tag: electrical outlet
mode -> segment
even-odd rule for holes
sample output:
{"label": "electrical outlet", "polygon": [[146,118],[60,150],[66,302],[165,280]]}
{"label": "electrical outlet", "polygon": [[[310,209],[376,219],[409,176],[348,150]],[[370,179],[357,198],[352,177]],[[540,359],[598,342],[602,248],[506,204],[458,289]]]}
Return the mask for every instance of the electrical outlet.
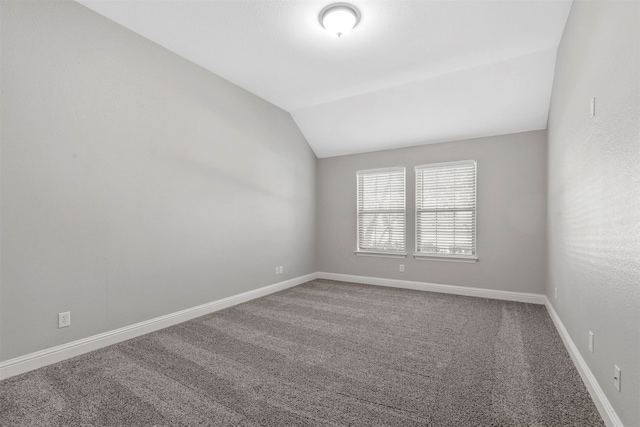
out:
{"label": "electrical outlet", "polygon": [[275,273],[276,275],[280,274],[279,271],[279,266],[278,266],[276,267],[275,268]]}
{"label": "electrical outlet", "polygon": [[558,297],[558,289],[556,286],[555,291],[555,296],[554,294],[556,301]]}
{"label": "electrical outlet", "polygon": [[279,269],[280,274],[283,274],[284,273],[283,266],[280,266]]}
{"label": "electrical outlet", "polygon": [[589,339],[588,341],[589,351],[593,353],[594,351],[594,336],[593,332],[589,331]]}
{"label": "electrical outlet", "polygon": [[616,365],[614,365],[614,385],[619,393],[621,390],[621,369]]}
{"label": "electrical outlet", "polygon": [[283,266],[277,266],[276,269],[276,274],[278,275],[283,274]]}
{"label": "electrical outlet", "polygon": [[399,270],[400,272],[404,272],[405,270],[405,266],[402,264],[399,265]]}
{"label": "electrical outlet", "polygon": [[590,100],[590,116],[591,118],[595,117],[595,97]]}
{"label": "electrical outlet", "polygon": [[70,312],[64,312],[58,314],[58,328],[62,328],[70,326],[71,322],[70,316]]}

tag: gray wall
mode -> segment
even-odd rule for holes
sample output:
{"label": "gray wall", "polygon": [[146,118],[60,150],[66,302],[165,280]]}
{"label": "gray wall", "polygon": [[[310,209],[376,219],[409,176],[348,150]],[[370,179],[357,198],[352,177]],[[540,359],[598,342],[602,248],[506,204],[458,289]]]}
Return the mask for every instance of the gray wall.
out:
{"label": "gray wall", "polygon": [[[315,157],[289,114],[74,2],[2,2],[1,223],[1,361],[316,271],[315,260]],[[71,310],[72,327],[57,330],[57,312]],[[283,265],[286,274],[275,276],[276,265]]]}
{"label": "gray wall", "polygon": [[[628,426],[640,426],[640,115],[640,6],[639,2],[600,2],[574,1],[558,53],[548,130],[549,142],[548,176],[549,194],[549,284],[547,294],[579,350],[621,419]],[[613,382],[614,363],[622,369],[622,393],[615,390]],[[595,351],[591,354],[588,349],[588,330],[595,333]],[[596,116],[590,119],[589,104],[591,97],[596,97]],[[558,300],[554,299],[554,288],[558,288]]]}
{"label": "gray wall", "polygon": [[[544,293],[546,281],[546,131],[530,132],[362,154],[319,159],[317,172],[318,212],[318,271],[337,273],[522,292]],[[414,228],[415,212],[415,178],[413,169],[415,165],[467,159],[477,159],[477,254],[480,262],[474,264],[417,260],[412,257],[415,246]],[[406,211],[407,229],[407,250],[410,255],[405,259],[355,256],[356,246],[356,170],[405,165],[407,173]],[[399,264],[405,264],[405,273],[399,273]]]}

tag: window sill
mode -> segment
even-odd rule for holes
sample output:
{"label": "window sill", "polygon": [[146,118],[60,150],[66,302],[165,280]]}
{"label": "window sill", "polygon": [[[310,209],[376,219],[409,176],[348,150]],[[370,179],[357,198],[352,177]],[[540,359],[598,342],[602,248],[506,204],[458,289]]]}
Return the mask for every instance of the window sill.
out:
{"label": "window sill", "polygon": [[478,262],[478,257],[474,256],[466,256],[444,255],[440,255],[432,254],[434,255],[420,254],[414,254],[414,258],[417,260],[436,261],[457,262],[470,263],[474,263]]}
{"label": "window sill", "polygon": [[408,254],[404,253],[392,253],[380,252],[358,251],[353,252],[358,256],[380,257],[391,258],[406,258]]}

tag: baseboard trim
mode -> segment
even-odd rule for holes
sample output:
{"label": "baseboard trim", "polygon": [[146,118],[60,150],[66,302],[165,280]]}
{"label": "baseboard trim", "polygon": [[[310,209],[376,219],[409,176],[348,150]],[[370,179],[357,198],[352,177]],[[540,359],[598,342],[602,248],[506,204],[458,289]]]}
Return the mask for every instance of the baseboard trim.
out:
{"label": "baseboard trim", "polygon": [[594,402],[605,424],[610,427],[624,427],[601,387],[585,361],[554,308],[549,300],[545,297],[545,305],[554,324],[563,342]]}
{"label": "baseboard trim", "polygon": [[546,300],[545,295],[541,294],[527,293],[497,290],[450,285],[437,284],[422,282],[380,278],[323,272],[318,272],[317,277],[321,279],[333,280],[365,284],[434,292],[476,297],[519,302],[530,303],[544,305]]}
{"label": "baseboard trim", "polygon": [[142,335],[258,298],[316,279],[323,279],[365,284],[443,293],[545,305],[579,373],[606,425],[610,427],[624,427],[596,379],[578,350],[552,305],[545,295],[440,284],[322,272],[317,272],[298,277],[250,291],[117,329],[5,361],[0,363],[0,379],[4,379],[55,363]]}
{"label": "baseboard trim", "polygon": [[264,296],[316,279],[318,273],[312,273],[274,284],[169,314],[103,333],[18,357],[0,363],[0,379],[4,379],[64,360],[126,340],[180,323],[217,311]]}

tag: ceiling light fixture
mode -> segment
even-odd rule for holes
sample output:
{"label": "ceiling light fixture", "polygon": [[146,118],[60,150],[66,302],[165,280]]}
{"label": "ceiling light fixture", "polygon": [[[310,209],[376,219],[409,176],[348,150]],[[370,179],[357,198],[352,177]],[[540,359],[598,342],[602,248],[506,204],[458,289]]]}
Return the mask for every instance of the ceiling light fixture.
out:
{"label": "ceiling light fixture", "polygon": [[352,30],[358,23],[360,19],[360,13],[356,7],[346,3],[335,3],[326,7],[320,12],[319,19],[322,26],[328,31],[333,34],[336,34],[338,38]]}

